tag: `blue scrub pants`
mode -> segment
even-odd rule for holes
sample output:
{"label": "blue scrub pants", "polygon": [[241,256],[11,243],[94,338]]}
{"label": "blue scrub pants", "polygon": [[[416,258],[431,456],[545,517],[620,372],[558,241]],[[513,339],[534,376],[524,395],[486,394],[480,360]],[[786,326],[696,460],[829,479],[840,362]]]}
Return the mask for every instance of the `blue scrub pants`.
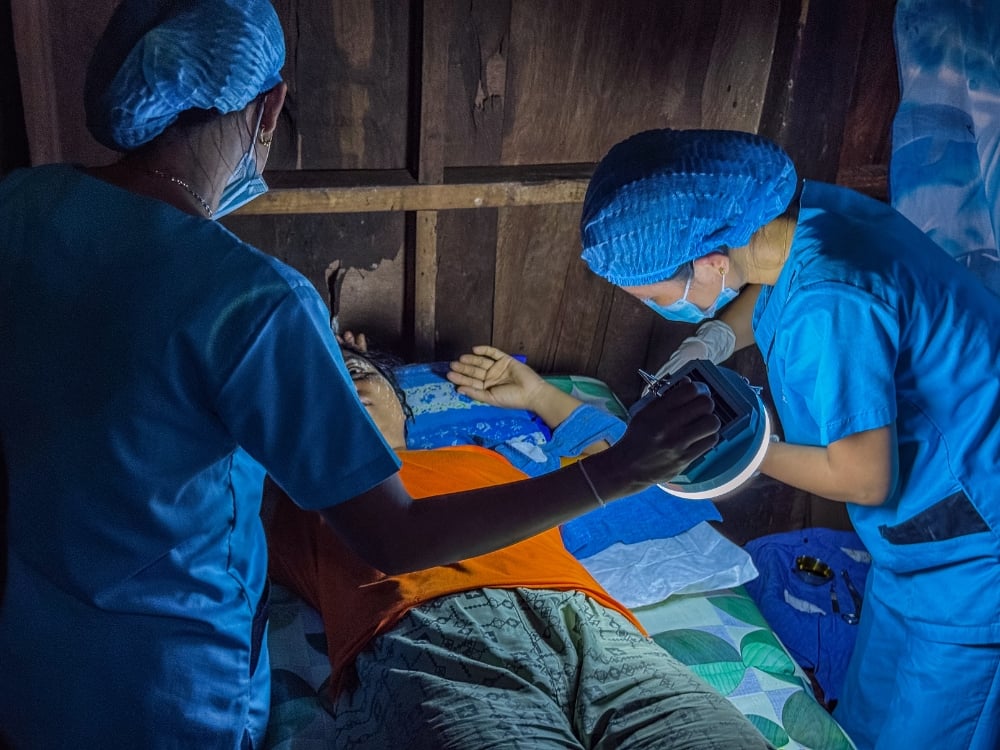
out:
{"label": "blue scrub pants", "polygon": [[1000,644],[973,645],[938,642],[915,635],[907,626],[905,619],[886,607],[874,596],[866,596],[855,649],[834,716],[860,750],[888,750],[932,748],[936,750],[997,750],[1000,746]]}

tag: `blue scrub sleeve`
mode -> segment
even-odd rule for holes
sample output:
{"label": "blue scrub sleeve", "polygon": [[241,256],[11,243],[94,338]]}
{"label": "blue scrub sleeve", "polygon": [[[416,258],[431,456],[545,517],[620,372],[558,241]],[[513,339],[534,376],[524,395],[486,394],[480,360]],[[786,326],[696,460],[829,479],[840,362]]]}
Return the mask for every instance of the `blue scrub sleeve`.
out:
{"label": "blue scrub sleeve", "polygon": [[258,333],[216,397],[218,413],[236,440],[301,507],[314,510],[332,506],[364,492],[397,472],[400,464],[361,404],[345,368],[337,344],[329,328],[327,310],[311,285],[294,286],[263,321]]}
{"label": "blue scrub sleeve", "polygon": [[881,300],[849,284],[833,282],[817,282],[798,290],[787,301],[767,363],[774,396],[787,442],[826,445],[855,433],[890,425],[896,418],[896,395],[894,377],[897,364],[899,334],[897,313]]}

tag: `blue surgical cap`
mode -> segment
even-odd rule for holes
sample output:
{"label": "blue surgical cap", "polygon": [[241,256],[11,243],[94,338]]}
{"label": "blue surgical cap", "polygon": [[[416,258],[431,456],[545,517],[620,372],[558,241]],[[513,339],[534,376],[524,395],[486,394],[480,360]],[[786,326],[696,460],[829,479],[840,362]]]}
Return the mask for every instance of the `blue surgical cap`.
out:
{"label": "blue surgical cap", "polygon": [[798,179],[790,158],[779,146],[762,137],[741,131],[660,129],[641,132],[615,145],[598,165],[589,184],[581,216],[582,256],[592,271],[616,285],[636,286],[654,283],[673,277],[682,265],[719,249],[745,246],[755,231],[784,212],[795,194]]}
{"label": "blue surgical cap", "polygon": [[213,109],[226,113],[242,109],[258,95],[279,83],[285,55],[284,36],[278,17],[269,0],[124,0],[118,7],[96,47],[88,69],[85,90],[87,125],[94,138],[111,149],[129,151],[150,141],[172,124],[181,112],[190,109]]}

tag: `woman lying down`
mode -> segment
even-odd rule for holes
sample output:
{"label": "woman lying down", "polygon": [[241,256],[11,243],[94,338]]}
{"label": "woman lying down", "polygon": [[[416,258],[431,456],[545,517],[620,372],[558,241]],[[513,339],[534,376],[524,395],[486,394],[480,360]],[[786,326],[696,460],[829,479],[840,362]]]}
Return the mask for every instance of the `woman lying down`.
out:
{"label": "woman lying down", "polygon": [[[326,705],[337,725],[336,747],[405,747],[415,750],[472,750],[501,747],[548,748],[673,748],[694,750],[771,747],[741,712],[645,635],[629,611],[609,596],[564,547],[556,528],[502,550],[453,564],[399,576],[387,576],[364,563],[314,514],[300,510],[269,481],[264,499],[272,579],[296,592],[322,614],[332,671]],[[363,405],[402,462],[401,479],[413,496],[422,497],[520,480],[526,477],[498,453],[474,445],[406,451],[405,433],[408,407],[385,358],[365,348],[364,339],[345,333],[341,351]],[[493,405],[534,411],[553,431],[553,442],[589,446],[584,453],[603,449],[618,420],[556,388],[524,364],[494,347],[482,346],[461,357],[448,376],[464,395]]]}

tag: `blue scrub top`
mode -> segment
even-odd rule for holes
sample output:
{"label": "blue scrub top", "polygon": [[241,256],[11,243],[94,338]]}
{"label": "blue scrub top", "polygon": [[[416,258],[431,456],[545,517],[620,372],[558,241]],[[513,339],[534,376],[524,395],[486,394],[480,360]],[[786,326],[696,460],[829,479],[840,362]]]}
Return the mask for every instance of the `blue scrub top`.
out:
{"label": "blue scrub top", "polygon": [[[764,286],[752,317],[756,340],[767,365],[770,388],[787,442],[821,447],[857,432],[894,425],[897,442],[898,479],[889,499],[878,508],[849,504],[850,517],[879,569],[892,580],[892,605],[929,633],[978,642],[1000,641],[1000,380],[1000,299],[890,206],[843,188],[808,181],[802,192],[798,222],[788,258],[774,286]],[[906,537],[926,516],[919,515],[945,499],[963,492],[981,518],[978,531],[933,539]],[[957,518],[961,513],[949,510],[943,517]]]}
{"label": "blue scrub top", "polygon": [[395,473],[399,465],[357,398],[328,325],[328,310],[308,279],[241,241],[224,227],[105,183],[66,165],[16,171],[0,184],[0,394],[0,427],[9,475],[9,578],[0,616],[0,725],[23,747],[72,746],[237,747],[245,728],[259,736],[266,718],[269,678],[265,652],[255,672],[251,663],[262,632],[252,633],[252,620],[265,584],[266,548],[258,513],[265,468],[301,506],[316,510],[352,498]]}

